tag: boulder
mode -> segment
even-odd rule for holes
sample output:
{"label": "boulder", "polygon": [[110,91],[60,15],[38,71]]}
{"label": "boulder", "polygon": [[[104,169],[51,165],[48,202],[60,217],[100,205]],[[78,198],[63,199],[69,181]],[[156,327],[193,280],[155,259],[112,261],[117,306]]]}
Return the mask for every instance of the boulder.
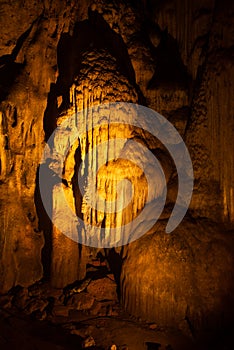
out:
{"label": "boulder", "polygon": [[125,307],[132,315],[163,326],[179,326],[184,319],[187,323],[192,332],[208,327],[216,328],[225,324],[232,316],[234,281],[233,264],[234,260],[233,249],[233,236],[224,232],[219,228],[206,220],[195,221],[186,220],[171,234],[165,234],[165,222],[157,224],[154,233],[145,236],[129,245],[126,249],[121,278],[122,300]]}

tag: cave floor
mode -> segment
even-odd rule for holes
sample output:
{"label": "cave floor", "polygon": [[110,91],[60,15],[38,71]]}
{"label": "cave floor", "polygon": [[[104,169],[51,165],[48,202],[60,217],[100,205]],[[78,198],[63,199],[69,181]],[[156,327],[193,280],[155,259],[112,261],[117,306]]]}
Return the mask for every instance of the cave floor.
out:
{"label": "cave floor", "polygon": [[135,318],[126,313],[119,303],[114,276],[107,271],[105,266],[90,271],[92,277],[63,289],[52,288],[49,283],[39,282],[27,288],[17,286],[4,295],[0,295],[0,350],[64,350],[68,349],[119,350],[233,350],[234,334],[230,330],[224,334],[205,334],[196,338],[191,332],[185,319],[180,330],[164,327]]}
{"label": "cave floor", "polygon": [[29,287],[16,286],[7,293],[0,296],[0,350],[64,350],[68,349],[119,350],[233,350],[234,334],[230,330],[224,334],[205,334],[198,337],[192,333],[186,321],[182,324],[180,330],[168,328],[133,317],[124,311],[119,302],[117,285],[113,274],[104,266],[91,266],[86,278],[62,289],[51,287],[50,282],[40,281]]}
{"label": "cave floor", "polygon": [[[50,320],[40,321],[33,319],[29,316],[10,312],[2,311],[0,315],[0,349],[17,349],[22,350],[41,349],[45,350],[50,349],[58,350],[67,349],[82,349],[82,342],[85,334],[92,334],[93,339],[95,339],[96,346],[86,347],[89,349],[108,349],[115,344],[118,349],[124,350],[167,349],[179,350],[186,349],[197,349],[191,340],[178,332],[160,329],[150,329],[152,326],[138,323],[131,318],[115,317],[89,317],[79,312],[75,315],[68,318],[60,316]],[[161,348],[156,345],[161,343]]]}
{"label": "cave floor", "polygon": [[[117,317],[111,317],[103,316],[91,317],[82,312],[77,312],[68,317],[60,316],[53,317],[49,320],[45,320],[41,321],[34,319],[30,316],[20,313],[15,310],[4,310],[2,309],[0,313],[0,350],[12,350],[10,349],[25,350],[50,350],[81,349],[85,348],[89,349],[138,350],[197,350],[220,349],[232,349],[231,345],[218,343],[209,345],[201,342],[197,343],[177,330],[159,328],[155,325],[143,324],[123,314]],[[95,346],[91,344],[95,339]]]}

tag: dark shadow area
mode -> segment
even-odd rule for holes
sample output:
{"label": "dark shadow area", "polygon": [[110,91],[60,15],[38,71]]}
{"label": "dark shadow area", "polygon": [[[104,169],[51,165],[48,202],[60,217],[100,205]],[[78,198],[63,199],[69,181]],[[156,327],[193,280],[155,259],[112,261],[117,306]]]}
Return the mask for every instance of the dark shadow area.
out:
{"label": "dark shadow area", "polygon": [[16,79],[20,74],[24,66],[24,65],[20,63],[16,63],[12,61],[10,61],[0,67],[0,102],[4,101],[7,97],[13,84]]}
{"label": "dark shadow area", "polygon": [[232,320],[226,327],[218,330],[214,331],[214,329],[206,329],[203,333],[196,337],[194,341],[195,349],[208,350],[230,350],[233,348],[234,334],[234,325]]}
{"label": "dark shadow area", "polygon": [[83,214],[81,210],[82,202],[82,194],[81,194],[79,185],[78,181],[79,169],[82,161],[81,156],[81,149],[79,145],[75,153],[75,165],[74,174],[72,180],[72,187],[75,201],[76,215],[83,220]]}
{"label": "dark shadow area", "polygon": [[36,181],[36,186],[34,196],[34,200],[36,208],[38,219],[38,230],[43,231],[44,237],[44,247],[42,248],[41,259],[43,267],[44,276],[45,280],[49,280],[50,276],[51,259],[52,249],[52,223],[50,219],[52,212],[52,190],[54,185],[51,172],[47,164],[41,165],[41,171],[44,172],[47,182],[44,184],[47,188],[47,204],[51,211],[47,214],[43,204],[40,192],[39,179],[39,166],[37,170]]}
{"label": "dark shadow area", "polygon": [[37,19],[36,19],[25,32],[21,35],[17,41],[15,46],[11,54],[7,54],[0,57],[0,102],[6,99],[6,98],[10,91],[10,89],[17,77],[21,72],[24,66],[24,63],[16,63],[15,61],[19,52],[23,45],[25,41],[28,37]]}
{"label": "dark shadow area", "polygon": [[146,342],[145,345],[146,345],[146,349],[149,350],[159,350],[161,348],[161,344],[160,343],[150,342]]}
{"label": "dark shadow area", "polygon": [[[75,163],[74,174],[72,180],[72,187],[75,204],[76,214],[81,220],[83,220],[82,205],[82,194],[80,190],[78,179],[79,171],[82,160],[81,157],[81,149],[79,145],[75,153]],[[78,243],[79,256],[81,259],[82,253],[82,244]],[[81,242],[82,240],[81,233],[79,229],[78,232],[79,237],[78,241]]]}
{"label": "dark shadow area", "polygon": [[[88,278],[92,278],[92,280],[94,280],[106,277],[110,272],[107,267],[108,266],[95,266],[95,270],[93,271],[87,271],[86,277]],[[94,266],[90,263],[88,263],[86,267],[87,267],[87,270],[94,268]]]}
{"label": "dark shadow area", "polygon": [[187,70],[185,66],[182,61],[179,51],[178,45],[176,40],[165,30],[161,35],[161,40],[159,44],[155,50],[156,64],[156,68],[155,73],[148,86],[149,89],[153,89],[157,88],[164,89],[162,88],[169,89],[177,88],[184,89],[188,89],[190,80]]}
{"label": "dark shadow area", "polygon": [[120,281],[122,266],[123,261],[121,257],[121,254],[117,253],[114,248],[110,249],[106,249],[106,254],[107,260],[109,264],[111,271],[114,275],[115,281],[117,285],[117,294],[120,301]]}
{"label": "dark shadow area", "polygon": [[[61,180],[49,167],[50,159],[47,159],[46,163],[39,166],[37,170],[36,181],[36,186],[34,196],[34,200],[37,214],[38,218],[38,227],[40,231],[43,231],[44,237],[44,246],[42,249],[41,257],[43,268],[44,276],[45,280],[49,280],[50,278],[51,261],[52,249],[52,223],[50,217],[52,217],[52,196],[53,186],[57,183],[61,182]],[[47,106],[44,114],[43,125],[44,130],[45,134],[45,141],[47,142],[56,127],[56,118],[58,114],[57,107],[57,97],[56,93],[55,84],[51,84],[50,90],[47,101]],[[43,190],[46,194],[47,208],[47,213],[43,204],[40,191],[39,176],[39,169],[41,173],[43,178]],[[51,148],[53,141],[51,138],[49,144]]]}
{"label": "dark shadow area", "polygon": [[[42,250],[42,263],[44,271],[44,277],[47,281],[50,276],[51,259],[52,251],[52,229],[53,225],[50,218],[52,217],[52,208],[53,200],[52,195],[54,186],[62,182],[62,183],[68,187],[67,180],[61,178],[52,170],[49,167],[51,160],[49,157],[44,164],[42,164],[38,167],[36,179],[36,187],[35,191],[34,198],[38,219],[39,220],[38,227],[40,231],[43,231],[45,242],[44,246]],[[40,191],[43,191],[43,201]],[[40,171],[40,177],[38,176]]]}
{"label": "dark shadow area", "polygon": [[51,135],[54,131],[56,128],[56,119],[58,115],[57,103],[57,99],[56,88],[55,84],[51,84],[49,95],[48,93],[47,105],[46,109],[44,113],[43,123],[43,127],[45,134],[45,141],[47,142]]}
{"label": "dark shadow area", "polygon": [[[32,318],[25,315],[23,318],[14,314],[14,317],[8,317],[7,321],[4,319],[0,319],[1,339],[1,350],[5,350],[16,349],[23,350],[42,349],[46,350],[67,349],[82,349],[82,344],[83,338],[77,335],[73,335],[68,333],[68,332],[58,325],[53,325],[47,322],[43,322],[34,320]],[[2,337],[3,333],[5,335]]]}

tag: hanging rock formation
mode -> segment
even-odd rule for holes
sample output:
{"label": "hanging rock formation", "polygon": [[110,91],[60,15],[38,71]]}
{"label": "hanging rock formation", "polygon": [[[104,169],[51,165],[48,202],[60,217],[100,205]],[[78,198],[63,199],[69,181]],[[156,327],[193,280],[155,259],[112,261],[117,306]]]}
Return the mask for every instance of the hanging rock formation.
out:
{"label": "hanging rock formation", "polygon": [[[128,81],[118,70],[116,59],[104,50],[93,49],[82,54],[79,75],[75,78],[70,90],[70,108],[60,113],[57,119],[57,124],[62,126],[63,121],[70,117],[74,116],[78,110],[79,125],[89,125],[92,121],[88,112],[94,105],[106,104],[117,101],[136,102],[138,98],[135,90]],[[64,165],[63,175],[70,187],[63,186],[66,198],[75,212],[81,217],[88,226],[93,224],[101,229],[104,218],[104,213],[97,207],[95,210],[90,207],[88,189],[90,185],[89,182],[82,199],[81,193],[77,193],[77,179],[74,173],[76,168],[79,169],[80,162],[84,162],[81,170],[81,174],[88,171],[87,179],[92,180],[93,173],[96,178],[96,173],[100,164],[106,165],[116,152],[120,152],[116,143],[116,151],[113,147],[113,154],[106,155],[105,159],[103,154],[98,156],[96,148],[101,142],[107,142],[107,148],[109,138],[118,136],[117,135],[117,129],[112,131],[112,137],[108,126],[101,126],[92,132],[86,132],[86,127],[83,137],[76,141],[71,149]],[[85,277],[85,267],[81,268],[79,261],[82,260],[83,264],[87,263],[87,257],[89,249],[84,246],[81,248],[82,256],[78,257],[78,249],[76,244],[59,232],[55,225],[53,226],[52,245],[52,282],[54,286],[61,287],[67,285],[77,279],[81,279]],[[71,142],[67,133],[67,128],[65,127],[63,132],[58,135],[54,140],[54,146],[60,151],[61,157],[65,153],[68,146]],[[118,180],[118,174],[115,175],[116,180],[108,178],[113,169],[119,167],[114,164],[115,168],[103,170],[98,179],[100,190],[105,192],[106,188]],[[60,217],[64,210],[63,203],[57,201],[53,203],[53,221]],[[121,217],[116,219],[113,215],[107,213],[106,221],[110,221],[109,226],[112,221],[121,220]],[[78,243],[78,235],[86,232],[78,232],[75,226],[71,232],[76,232],[77,236],[72,239]],[[59,185],[56,185],[53,190],[53,198],[59,191]],[[85,157],[88,152],[91,152],[90,162],[85,162]],[[131,135],[131,130],[123,130],[122,136]],[[77,159],[77,165],[75,155],[78,150],[81,159]],[[124,165],[122,173],[126,172]],[[67,225],[67,219],[63,224]],[[111,193],[111,188],[107,189]],[[62,231],[66,233],[66,228]]]}

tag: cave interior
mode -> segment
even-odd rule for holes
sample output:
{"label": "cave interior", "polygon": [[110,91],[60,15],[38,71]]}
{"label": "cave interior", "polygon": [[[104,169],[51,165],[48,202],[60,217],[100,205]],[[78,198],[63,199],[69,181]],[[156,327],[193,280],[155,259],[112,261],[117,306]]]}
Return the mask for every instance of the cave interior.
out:
{"label": "cave interior", "polygon": [[[233,55],[234,41],[234,2],[230,0],[75,0],[4,1],[0,0],[0,304],[0,349],[35,349],[166,350],[230,350],[234,343],[234,160],[233,153],[234,119],[233,91],[234,83]],[[168,222],[181,215],[172,231],[168,233]]]}

